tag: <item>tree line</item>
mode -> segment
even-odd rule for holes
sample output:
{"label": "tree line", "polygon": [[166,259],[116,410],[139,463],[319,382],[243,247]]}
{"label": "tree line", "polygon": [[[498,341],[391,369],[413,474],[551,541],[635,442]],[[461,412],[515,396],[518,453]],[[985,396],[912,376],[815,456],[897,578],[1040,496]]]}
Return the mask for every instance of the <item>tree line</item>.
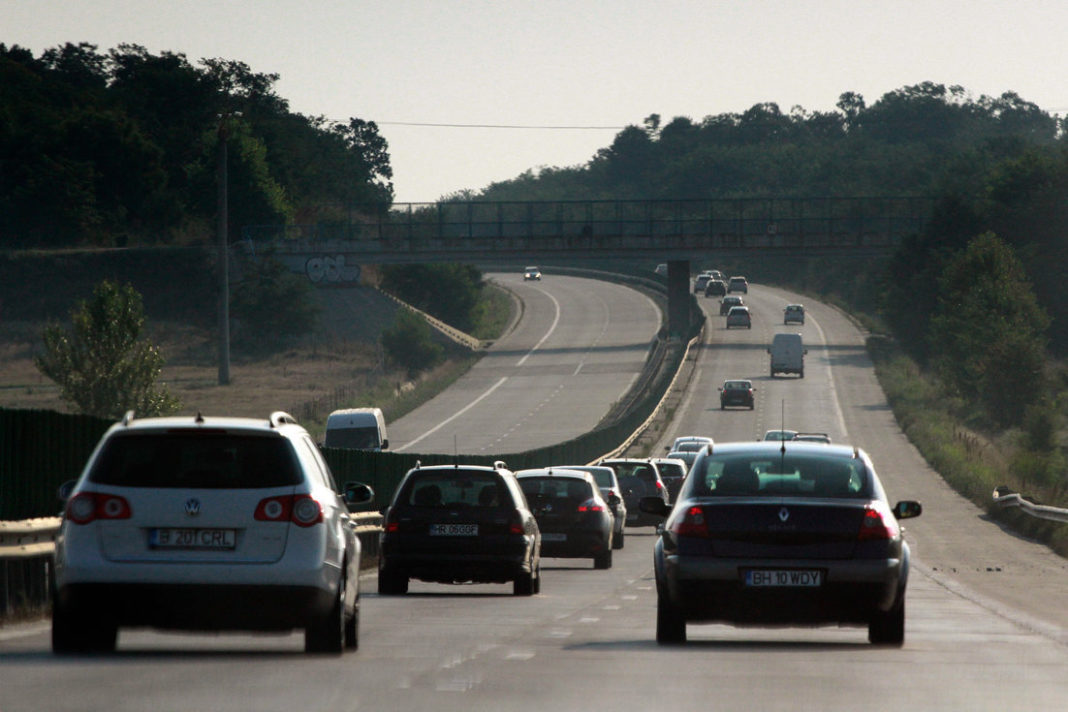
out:
{"label": "tree line", "polygon": [[221,136],[229,142],[229,235],[236,241],[245,225],[346,221],[353,202],[389,203],[393,196],[388,146],[374,122],[353,117],[346,124],[293,112],[274,89],[278,74],[253,72],[244,62],[214,58],[192,63],[182,52],[151,53],[136,44],[123,44],[104,53],[90,43],[66,44],[35,55],[24,47],[0,45],[0,244],[7,248],[91,246],[201,244],[215,234],[217,158]]}

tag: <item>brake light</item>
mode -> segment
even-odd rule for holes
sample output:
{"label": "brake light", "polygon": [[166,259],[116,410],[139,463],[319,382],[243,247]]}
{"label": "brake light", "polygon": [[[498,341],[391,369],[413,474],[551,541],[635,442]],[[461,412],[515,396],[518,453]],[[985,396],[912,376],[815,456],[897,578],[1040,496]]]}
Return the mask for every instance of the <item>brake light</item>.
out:
{"label": "brake light", "polygon": [[704,517],[703,509],[698,506],[691,506],[680,518],[669,524],[669,530],[679,536],[702,537],[709,537],[708,525]]}
{"label": "brake light", "polygon": [[520,535],[525,534],[522,517],[518,512],[513,512],[509,526],[509,534]]}
{"label": "brake light", "polygon": [[604,507],[595,499],[590,499],[578,506],[578,512],[601,512],[605,511]]}
{"label": "brake light", "polygon": [[91,492],[81,492],[68,500],[65,510],[65,515],[67,519],[76,524],[87,524],[95,520],[116,520],[129,519],[131,515],[131,509],[127,500],[121,496]]}
{"label": "brake light", "polygon": [[285,495],[276,497],[267,498],[260,501],[254,513],[254,518],[258,521],[290,522],[302,527],[309,527],[323,521],[322,505],[310,495]]}
{"label": "brake light", "polygon": [[881,540],[889,540],[899,536],[900,530],[895,517],[882,502],[877,502],[866,507],[858,536],[858,541]]}
{"label": "brake light", "polygon": [[658,480],[655,484],[658,491],[659,492],[663,490],[663,486],[662,482]]}

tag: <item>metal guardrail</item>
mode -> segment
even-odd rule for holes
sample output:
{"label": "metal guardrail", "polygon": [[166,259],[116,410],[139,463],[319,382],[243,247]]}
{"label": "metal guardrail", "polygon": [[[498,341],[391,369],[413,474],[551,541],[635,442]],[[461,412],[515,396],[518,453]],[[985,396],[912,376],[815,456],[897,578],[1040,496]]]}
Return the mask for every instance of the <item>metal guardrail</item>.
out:
{"label": "metal guardrail", "polygon": [[1012,492],[1002,485],[994,490],[993,497],[995,504],[1001,509],[1016,507],[1020,508],[1029,515],[1044,520],[1060,522],[1068,522],[1068,509],[1036,504],[1026,499],[1018,493]]}
{"label": "metal guardrail", "polygon": [[379,289],[379,292],[403,308],[418,314],[426,320],[428,324],[454,342],[474,351],[480,350],[484,345],[482,341],[460,330],[455,328],[407,303],[392,294]]}

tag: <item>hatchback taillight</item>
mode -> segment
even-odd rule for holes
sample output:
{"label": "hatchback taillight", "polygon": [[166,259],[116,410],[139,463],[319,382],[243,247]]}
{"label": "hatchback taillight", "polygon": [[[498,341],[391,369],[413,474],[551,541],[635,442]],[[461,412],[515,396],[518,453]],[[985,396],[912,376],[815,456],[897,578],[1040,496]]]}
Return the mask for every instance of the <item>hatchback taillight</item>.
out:
{"label": "hatchback taillight", "polygon": [[509,534],[518,535],[522,535],[526,533],[525,530],[522,515],[517,511],[513,513],[510,519],[509,526]]}
{"label": "hatchback taillight", "polygon": [[310,527],[323,521],[323,514],[322,505],[310,495],[286,495],[262,499],[257,506],[253,518],[259,521],[290,522],[302,527]]}
{"label": "hatchback taillight", "polygon": [[895,517],[882,502],[876,502],[866,507],[858,536],[858,541],[881,540],[895,539],[901,533]]}
{"label": "hatchback taillight", "polygon": [[580,512],[601,512],[605,511],[604,507],[595,499],[592,498],[579,505],[578,510]]}
{"label": "hatchback taillight", "polygon": [[121,496],[91,492],[81,492],[68,500],[65,510],[65,515],[68,520],[77,524],[87,524],[95,520],[116,520],[129,519],[131,515],[131,509],[127,500]]}
{"label": "hatchback taillight", "polygon": [[669,530],[678,536],[701,537],[709,537],[709,530],[702,508],[698,506],[692,506],[679,518],[669,524]]}

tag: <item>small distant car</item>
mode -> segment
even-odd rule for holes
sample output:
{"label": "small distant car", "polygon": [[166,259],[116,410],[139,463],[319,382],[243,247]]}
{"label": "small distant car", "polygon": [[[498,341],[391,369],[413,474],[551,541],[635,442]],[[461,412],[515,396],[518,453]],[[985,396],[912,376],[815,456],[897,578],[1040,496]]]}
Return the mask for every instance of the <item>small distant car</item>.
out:
{"label": "small distant car", "polygon": [[666,456],[667,459],[679,460],[683,461],[687,467],[687,472],[692,465],[701,451],[669,451]]}
{"label": "small distant car", "polygon": [[784,309],[784,324],[796,323],[805,324],[805,313],[804,306],[800,304],[788,304]]}
{"label": "small distant car", "polygon": [[538,266],[526,266],[524,269],[524,281],[540,281],[542,278],[542,274]]}
{"label": "small distant car", "polygon": [[874,644],[901,647],[905,636],[905,602],[911,554],[898,521],[921,515],[922,504],[906,499],[891,506],[868,454],[857,447],[790,442],[718,443],[712,452],[699,455],[673,508],[656,497],[641,500],[642,511],[666,518],[653,552],[657,597],[656,639],[659,644],[685,644],[689,623],[722,622],[744,626],[833,625],[867,626],[867,639]]}
{"label": "small distant car", "polygon": [[728,282],[728,292],[737,292],[748,293],[748,280],[743,276],[731,276]]}
{"label": "small distant car", "polygon": [[705,436],[678,436],[670,447],[664,448],[670,451],[687,451],[691,450],[696,451],[714,442],[713,438]]}
{"label": "small distant car", "polygon": [[701,273],[695,278],[693,290],[694,294],[703,294],[708,283],[713,277],[707,273]]}
{"label": "small distant car", "polygon": [[645,496],[658,496],[667,504],[670,500],[669,494],[656,465],[647,459],[635,458],[604,459],[598,464],[612,467],[615,471],[627,505],[627,526],[654,526],[659,523],[659,519],[641,512],[638,505],[639,500]]}
{"label": "small distant car", "polygon": [[675,501],[680,490],[683,482],[689,469],[689,464],[684,460],[672,458],[658,458],[650,458],[650,461],[656,465],[660,473],[661,478],[668,490],[669,498],[671,502]]}
{"label": "small distant car", "polygon": [[441,583],[513,583],[513,594],[527,597],[540,591],[541,534],[535,516],[530,510],[514,474],[499,463],[493,466],[461,465],[416,466],[404,476],[385,515],[380,540],[378,592],[385,595],[407,594],[410,578]]}
{"label": "small distant car", "polygon": [[736,306],[731,308],[727,315],[725,327],[729,329],[734,326],[752,329],[752,323],[750,311],[747,306]]}
{"label": "small distant car", "polygon": [[775,429],[771,430],[767,430],[761,440],[768,441],[786,441],[791,440],[798,434],[797,431],[782,429]]}
{"label": "small distant car", "polygon": [[755,405],[755,393],[751,380],[734,379],[725,381],[722,387],[719,388],[721,409],[725,409],[728,406],[740,406],[754,409]]}
{"label": "small distant car", "polygon": [[725,282],[719,279],[710,279],[705,286],[704,294],[706,297],[719,296],[723,296],[727,294],[727,286]]}
{"label": "small distant car", "polygon": [[831,444],[831,439],[827,433],[802,432],[798,432],[790,439],[794,441],[813,442],[827,444]]}
{"label": "small distant car", "polygon": [[360,545],[347,505],[370,502],[374,492],[365,484],[347,483],[342,496],[316,444],[292,416],[278,410],[264,418],[183,416],[135,418],[132,411],[105,433],[78,480],[62,487],[67,500],[55,552],[55,586],[52,615],[52,649],[58,654],[114,651],[119,627],[129,626],[194,631],[286,631],[303,628],[306,652],[338,654],[358,647]]}
{"label": "small distant car", "polygon": [[735,295],[731,295],[727,296],[724,296],[720,301],[719,315],[726,316],[732,307],[739,306],[744,306],[744,301],[742,297]]}
{"label": "small distant car", "polygon": [[612,541],[614,518],[607,502],[602,498],[600,490],[590,473],[556,468],[520,470],[516,478],[538,523],[542,542],[542,556],[576,558],[592,558],[595,569],[606,569],[612,566]]}
{"label": "small distant car", "polygon": [[602,496],[608,504],[614,517],[614,524],[612,542],[612,549],[623,549],[625,542],[625,527],[627,515],[627,508],[619,482],[614,470],[610,467],[597,465],[564,465],[559,468],[589,472],[593,477],[601,491]]}

